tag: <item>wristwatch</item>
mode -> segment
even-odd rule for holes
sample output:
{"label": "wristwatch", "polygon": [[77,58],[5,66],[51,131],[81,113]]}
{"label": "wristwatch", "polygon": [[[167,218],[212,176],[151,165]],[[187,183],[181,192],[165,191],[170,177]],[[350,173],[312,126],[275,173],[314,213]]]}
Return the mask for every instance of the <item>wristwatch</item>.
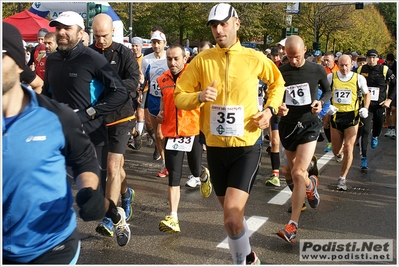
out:
{"label": "wristwatch", "polygon": [[94,119],[96,114],[96,110],[92,107],[88,107],[90,108],[86,109],[86,114],[92,118],[90,119]]}
{"label": "wristwatch", "polygon": [[277,113],[275,109],[271,106],[266,107],[269,109],[270,109],[270,110],[273,115],[277,115]]}

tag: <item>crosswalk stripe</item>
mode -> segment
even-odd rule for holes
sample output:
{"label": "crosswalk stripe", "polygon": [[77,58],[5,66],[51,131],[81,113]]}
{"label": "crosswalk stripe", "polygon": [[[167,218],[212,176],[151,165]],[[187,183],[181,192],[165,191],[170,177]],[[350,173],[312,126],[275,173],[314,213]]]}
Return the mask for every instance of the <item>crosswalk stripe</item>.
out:
{"label": "crosswalk stripe", "polygon": [[[249,232],[249,236],[250,236],[260,228],[268,219],[268,217],[255,216],[251,216],[247,221],[248,228]],[[218,249],[219,248],[229,249],[228,240],[226,237],[222,242],[217,245]]]}

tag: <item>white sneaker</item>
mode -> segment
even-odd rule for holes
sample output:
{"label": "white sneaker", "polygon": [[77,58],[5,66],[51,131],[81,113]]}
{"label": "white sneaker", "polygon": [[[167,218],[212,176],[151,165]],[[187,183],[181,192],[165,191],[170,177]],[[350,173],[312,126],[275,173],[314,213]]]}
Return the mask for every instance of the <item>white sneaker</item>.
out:
{"label": "white sneaker", "polygon": [[338,179],[337,190],[341,190],[345,191],[347,190],[346,179],[340,178]]}
{"label": "white sneaker", "polygon": [[341,162],[342,162],[344,155],[344,153],[342,152],[337,156],[336,157],[336,161],[340,163]]}
{"label": "white sneaker", "polygon": [[189,179],[186,183],[185,185],[189,187],[194,188],[202,184],[201,183],[201,182],[199,177],[195,177],[192,175],[191,175],[188,177]]}
{"label": "white sneaker", "polygon": [[130,240],[131,234],[130,227],[129,229],[129,224],[126,223],[126,218],[124,209],[120,207],[117,207],[119,215],[121,216],[121,219],[119,223],[115,225],[114,224],[114,229],[117,242],[119,246],[124,246],[128,244]]}
{"label": "white sneaker", "polygon": [[392,137],[393,132],[392,129],[388,129],[384,136],[387,137]]}
{"label": "white sneaker", "polygon": [[395,129],[391,129],[391,134],[390,138],[395,140],[396,138],[396,133]]}

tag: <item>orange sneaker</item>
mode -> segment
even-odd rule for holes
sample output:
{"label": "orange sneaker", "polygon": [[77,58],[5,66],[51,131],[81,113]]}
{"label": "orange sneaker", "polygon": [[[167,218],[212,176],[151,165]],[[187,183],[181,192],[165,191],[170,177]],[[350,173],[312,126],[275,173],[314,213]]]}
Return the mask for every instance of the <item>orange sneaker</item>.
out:
{"label": "orange sneaker", "polygon": [[157,174],[157,177],[159,177],[163,178],[169,175],[169,174],[168,170],[164,167],[162,167],[161,172],[160,170]]}

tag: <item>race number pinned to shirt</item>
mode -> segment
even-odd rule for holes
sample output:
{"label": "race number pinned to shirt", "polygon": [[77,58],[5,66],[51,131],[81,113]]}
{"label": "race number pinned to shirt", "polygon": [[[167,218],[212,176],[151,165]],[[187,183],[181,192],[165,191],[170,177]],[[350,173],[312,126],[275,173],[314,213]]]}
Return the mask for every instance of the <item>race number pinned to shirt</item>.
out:
{"label": "race number pinned to shirt", "polygon": [[166,144],[166,149],[169,150],[180,151],[191,152],[193,145],[193,141],[194,143],[195,136],[184,137],[182,136],[183,137],[168,138],[168,140]]}
{"label": "race number pinned to shirt", "polygon": [[221,136],[244,136],[244,106],[229,106],[215,105],[211,105],[211,109],[210,116],[211,116],[210,121],[211,134]]}
{"label": "race number pinned to shirt", "polygon": [[287,105],[302,106],[311,104],[311,102],[310,87],[308,83],[304,83],[302,84],[292,85],[285,87],[286,92],[285,97],[285,102]]}
{"label": "race number pinned to shirt", "polygon": [[380,89],[379,87],[368,87],[370,94],[370,100],[373,101],[378,101],[379,97],[379,93]]}
{"label": "race number pinned to shirt", "polygon": [[335,88],[334,91],[333,97],[333,101],[334,103],[343,104],[351,104],[352,96],[352,90],[348,89],[341,89]]}

